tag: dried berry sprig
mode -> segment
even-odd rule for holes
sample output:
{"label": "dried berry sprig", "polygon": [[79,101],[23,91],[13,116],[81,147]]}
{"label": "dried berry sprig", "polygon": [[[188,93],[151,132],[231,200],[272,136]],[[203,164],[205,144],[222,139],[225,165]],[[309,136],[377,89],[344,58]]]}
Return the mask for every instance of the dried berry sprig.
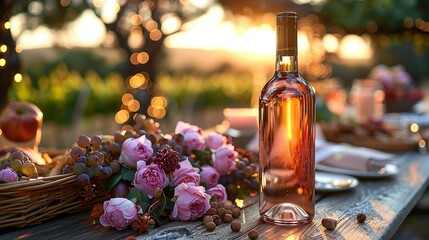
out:
{"label": "dried berry sprig", "polygon": [[174,150],[168,145],[161,149],[157,152],[154,160],[154,163],[160,166],[160,168],[164,170],[164,172],[168,174],[174,172],[175,170],[180,168],[179,162],[180,160],[180,156],[178,152]]}
{"label": "dried berry sprig", "polygon": [[140,234],[145,234],[149,232],[153,225],[155,225],[155,221],[151,215],[151,212],[153,212],[153,210],[158,204],[160,199],[155,199],[155,201],[151,204],[146,212],[142,215],[138,215],[136,221],[133,223],[132,228]]}

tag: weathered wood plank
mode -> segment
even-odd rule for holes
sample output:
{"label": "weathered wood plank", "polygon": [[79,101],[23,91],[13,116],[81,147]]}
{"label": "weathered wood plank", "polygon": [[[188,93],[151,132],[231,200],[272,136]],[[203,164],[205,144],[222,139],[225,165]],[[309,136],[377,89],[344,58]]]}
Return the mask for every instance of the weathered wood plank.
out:
{"label": "weathered wood plank", "polygon": [[[429,157],[416,154],[407,154],[397,163],[401,164],[401,172],[398,176],[391,178],[375,180],[361,180],[360,186],[353,190],[347,192],[329,195],[319,201],[316,205],[316,216],[313,222],[307,226],[296,228],[292,228],[273,226],[266,224],[260,224],[254,228],[259,232],[262,239],[372,239],[390,239],[403,221],[415,205],[425,189],[427,188],[429,175]],[[336,229],[331,231],[324,228],[321,224],[322,217],[332,217],[338,219],[338,225]],[[357,222],[356,217],[361,211],[367,215],[367,220],[361,224]],[[245,235],[238,239],[246,239]]]}

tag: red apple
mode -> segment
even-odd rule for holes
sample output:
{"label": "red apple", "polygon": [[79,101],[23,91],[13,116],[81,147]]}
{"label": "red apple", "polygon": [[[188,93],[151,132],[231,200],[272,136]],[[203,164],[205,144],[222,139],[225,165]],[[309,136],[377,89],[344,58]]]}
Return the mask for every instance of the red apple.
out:
{"label": "red apple", "polygon": [[18,142],[23,142],[28,141],[36,137],[38,129],[42,127],[43,118],[43,114],[41,110],[34,104],[29,102],[21,101],[8,103],[3,110],[0,119],[0,127],[5,138],[11,141]]}

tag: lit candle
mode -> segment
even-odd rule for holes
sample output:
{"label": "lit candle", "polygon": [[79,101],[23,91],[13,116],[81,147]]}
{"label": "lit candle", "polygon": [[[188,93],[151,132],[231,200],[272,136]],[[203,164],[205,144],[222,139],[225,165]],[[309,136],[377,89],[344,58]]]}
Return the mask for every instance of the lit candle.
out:
{"label": "lit candle", "polygon": [[258,109],[254,108],[225,108],[223,112],[224,116],[224,119],[229,122],[230,126],[230,128],[235,129],[241,130],[246,129],[257,129],[258,127],[257,121],[258,113]]}

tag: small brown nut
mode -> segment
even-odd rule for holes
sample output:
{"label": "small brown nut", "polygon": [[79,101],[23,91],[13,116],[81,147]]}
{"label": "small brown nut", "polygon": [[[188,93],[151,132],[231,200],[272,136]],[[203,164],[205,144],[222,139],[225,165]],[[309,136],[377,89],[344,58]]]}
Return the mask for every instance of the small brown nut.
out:
{"label": "small brown nut", "polygon": [[213,222],[214,220],[212,216],[210,215],[206,215],[208,216],[205,216],[203,220],[204,224],[206,224],[208,222]]}
{"label": "small brown nut", "polygon": [[365,222],[366,218],[366,215],[363,213],[359,213],[357,216],[357,220],[360,224],[361,223]]}
{"label": "small brown nut", "polygon": [[225,203],[219,202],[218,202],[217,206],[218,204],[217,208],[224,208],[225,205],[223,204]]}
{"label": "small brown nut", "polygon": [[330,230],[334,230],[336,228],[337,224],[337,220],[332,218],[326,217],[322,219],[322,224],[326,229]]}
{"label": "small brown nut", "polygon": [[227,223],[232,222],[233,218],[231,214],[225,214],[223,218],[223,221]]}
{"label": "small brown nut", "polygon": [[233,221],[231,224],[231,227],[232,231],[237,232],[239,232],[241,229],[241,223],[237,221]]}
{"label": "small brown nut", "polygon": [[217,211],[217,215],[219,215],[222,219],[226,213],[226,212],[225,208],[221,207],[223,208],[218,208]]}
{"label": "small brown nut", "polygon": [[213,208],[209,208],[206,213],[206,215],[213,215],[217,214],[217,212],[216,208],[211,207]]}
{"label": "small brown nut", "polygon": [[248,234],[249,239],[254,240],[256,240],[259,236],[258,232],[257,231],[253,229],[254,230],[251,230]]}
{"label": "small brown nut", "polygon": [[212,218],[213,216],[213,221],[216,225],[220,225],[222,222],[222,220],[219,215],[213,215]]}
{"label": "small brown nut", "polygon": [[231,210],[235,207],[232,205],[226,205],[223,207],[227,210]]}
{"label": "small brown nut", "polygon": [[238,218],[241,214],[241,213],[240,209],[236,208],[235,207],[232,211],[232,214],[233,218]]}
{"label": "small brown nut", "polygon": [[207,222],[205,225],[207,230],[210,231],[214,231],[216,227],[216,224],[213,222]]}
{"label": "small brown nut", "polygon": [[218,203],[216,202],[210,202],[211,207],[213,208],[217,208],[218,207]]}

